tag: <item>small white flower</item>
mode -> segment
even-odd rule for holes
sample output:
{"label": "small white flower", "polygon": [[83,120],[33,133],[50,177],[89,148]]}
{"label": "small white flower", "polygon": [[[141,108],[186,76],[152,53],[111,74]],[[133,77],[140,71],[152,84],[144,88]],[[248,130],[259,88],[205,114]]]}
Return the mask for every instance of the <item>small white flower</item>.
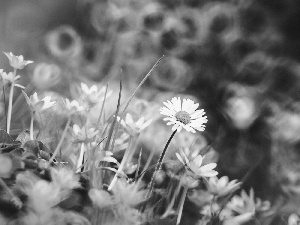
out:
{"label": "small white flower", "polygon": [[239,214],[249,213],[249,212],[254,214],[255,212],[255,206],[254,193],[253,189],[251,189],[249,195],[243,190],[241,193],[241,196],[236,196],[238,195],[233,196],[230,202],[228,202],[227,207],[232,210]]}
{"label": "small white flower", "polygon": [[219,179],[216,177],[211,177],[208,181],[208,190],[211,194],[221,196],[219,197],[224,196],[232,192],[233,192],[239,188],[240,188],[241,182],[236,181],[238,180],[233,180],[230,182],[229,183],[229,178],[226,176],[224,176]]}
{"label": "small white flower", "polygon": [[33,112],[40,112],[40,113],[45,110],[54,106],[56,103],[55,101],[51,102],[51,96],[47,96],[42,99],[39,99],[37,94],[36,92],[32,95],[29,98],[27,95],[24,91],[22,91],[28,104],[30,108]]}
{"label": "small white flower", "polygon": [[[13,80],[13,76],[14,76],[12,72],[6,73],[5,71],[4,73],[2,69],[0,71],[0,79],[2,83],[3,86],[5,87],[11,84]],[[20,79],[20,75],[16,75],[18,76],[15,76],[14,80],[15,82],[19,80]],[[17,84],[14,84],[14,86],[21,87],[19,88],[25,89],[25,87],[21,85]]]}
{"label": "small white flower", "polygon": [[296,225],[300,224],[300,219],[298,215],[294,213],[290,215],[288,219],[288,225]]}
{"label": "small white flower", "polygon": [[[106,87],[102,87],[102,88],[98,90],[98,87],[95,85],[94,85],[89,88],[87,84],[83,83],[81,83],[81,91],[82,89],[84,96],[83,94],[84,100],[86,100],[90,105],[94,105],[98,103],[99,102],[103,101],[105,97]],[[112,91],[108,91],[106,95],[106,98],[110,96],[112,93]]]}
{"label": "small white flower", "polygon": [[96,135],[100,132],[94,128],[88,128],[87,130],[86,126],[84,126],[81,128],[76,124],[74,124],[73,127],[73,136],[75,137],[77,142],[83,142],[87,141],[91,139]]}
{"label": "small white flower", "polygon": [[145,121],[145,118],[143,117],[141,117],[138,121],[134,122],[132,116],[128,113],[127,112],[125,119],[125,121],[123,120],[120,121],[120,117],[118,117],[118,120],[128,133],[128,134],[133,135],[140,133],[142,130],[149,126],[152,121],[152,120]]}
{"label": "small white flower", "polygon": [[53,184],[61,189],[69,189],[77,188],[81,186],[79,182],[79,178],[78,174],[76,174],[71,170],[63,167],[61,168],[56,168],[58,169],[52,168],[51,169],[51,176]]}
{"label": "small white flower", "polygon": [[79,101],[74,100],[70,102],[70,100],[66,98],[65,100],[65,104],[66,108],[69,112],[71,115],[80,111],[84,110],[84,106],[82,106],[77,102]]}
{"label": "small white flower", "polygon": [[173,125],[172,131],[177,129],[178,132],[180,132],[182,128],[183,128],[190,132],[195,133],[196,131],[195,130],[201,131],[205,131],[205,127],[204,123],[207,123],[207,116],[203,116],[205,115],[204,109],[198,110],[197,109],[199,105],[199,103],[195,104],[193,100],[187,99],[183,99],[182,103],[180,97],[176,98],[175,96],[171,101],[163,102],[166,107],[162,107],[160,108],[160,112],[162,115],[169,116],[163,120],[168,121],[167,125]]}
{"label": "small white flower", "polygon": [[29,60],[26,61],[22,55],[18,56],[16,56],[11,52],[4,52],[4,54],[8,57],[10,65],[14,68],[17,69],[22,69],[27,65],[31,63],[33,63],[33,61],[29,61]]}
{"label": "small white flower", "polygon": [[183,159],[177,152],[176,155],[180,162],[188,168],[192,173],[191,175],[193,175],[197,177],[212,177],[217,175],[218,173],[217,171],[213,170],[217,165],[216,163],[211,163],[204,165],[202,165],[202,164],[204,157],[203,157],[200,155],[199,155],[192,160],[194,161],[189,161],[189,160],[185,154],[183,154]]}

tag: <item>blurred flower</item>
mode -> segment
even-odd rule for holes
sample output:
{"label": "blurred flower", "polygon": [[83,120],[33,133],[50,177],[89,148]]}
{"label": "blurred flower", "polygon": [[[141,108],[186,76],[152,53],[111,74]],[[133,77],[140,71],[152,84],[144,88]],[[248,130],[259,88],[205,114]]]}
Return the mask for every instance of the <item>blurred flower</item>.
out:
{"label": "blurred flower", "polygon": [[197,110],[199,103],[195,104],[193,100],[187,99],[183,99],[182,103],[180,97],[176,98],[175,96],[171,101],[164,102],[164,103],[166,107],[162,107],[160,108],[160,112],[163,116],[164,115],[169,117],[163,119],[166,121],[171,121],[166,124],[169,125],[174,125],[172,129],[172,130],[176,130],[177,128],[178,132],[180,132],[182,128],[183,128],[190,132],[195,133],[195,129],[200,131],[204,131],[205,127],[204,123],[208,122],[207,121],[207,116],[204,116],[205,113],[203,109],[199,110]]}
{"label": "blurred flower", "polygon": [[138,186],[140,182],[136,183],[128,183],[123,179],[118,179],[113,187],[112,192],[113,190],[114,195],[113,196],[113,201],[115,204],[133,207],[145,200],[146,190]]}
{"label": "blurred flower", "polygon": [[240,188],[241,182],[236,181],[238,180],[232,180],[230,183],[227,176],[224,176],[219,179],[217,177],[213,177],[209,178],[208,183],[208,187],[207,185],[208,190],[211,194],[216,195],[220,197],[228,195],[228,194],[233,192]]}
{"label": "blurred flower", "polygon": [[200,156],[202,155],[199,155],[190,162],[186,155],[184,153],[183,155],[183,159],[177,152],[176,155],[179,161],[184,165],[197,177],[212,177],[217,175],[218,173],[219,172],[212,170],[218,165],[215,163],[211,163],[204,165],[202,165],[203,159],[204,157]]}
{"label": "blurred flower", "polygon": [[46,44],[49,50],[53,56],[70,60],[70,61],[74,59],[75,57],[79,56],[82,50],[82,45],[81,40],[79,36],[72,26],[61,26],[52,31],[47,34],[46,39]]}
{"label": "blurred flower", "polygon": [[138,165],[136,164],[131,163],[133,162],[128,162],[126,163],[125,164],[123,170],[124,173],[127,174],[133,174],[136,170]]}
{"label": "blurred flower", "polygon": [[35,68],[33,72],[32,81],[37,88],[43,90],[49,89],[50,88],[56,85],[60,81],[61,77],[61,69],[56,65],[55,64],[39,63]]}
{"label": "blurred flower", "polygon": [[248,196],[244,190],[243,190],[240,196],[235,195],[227,205],[227,207],[236,212],[240,214],[251,212],[254,214],[255,210],[254,195],[254,194],[253,190],[250,191],[250,195]]}
{"label": "blurred flower", "polygon": [[83,93],[83,99],[87,101],[87,103],[91,106],[93,106],[99,102],[103,101],[106,96],[106,98],[109,97],[112,93],[112,91],[107,91],[107,93],[105,97],[106,87],[102,87],[102,88],[98,90],[98,87],[95,85],[94,85],[89,88],[87,84],[83,83],[81,83],[81,89]]}
{"label": "blurred flower", "polygon": [[[13,80],[13,76],[14,76],[12,72],[9,72],[8,74],[1,69],[0,72],[0,79],[2,83],[1,87],[2,86],[5,87],[11,84]],[[15,76],[14,80],[15,82],[19,80],[20,79],[20,75],[16,75],[18,76]],[[25,87],[21,85],[15,83],[14,86],[21,87],[19,88],[25,89]]]}
{"label": "blurred flower", "polygon": [[149,78],[153,85],[159,88],[161,88],[172,91],[179,92],[184,91],[188,86],[192,80],[192,78],[191,69],[189,65],[182,60],[179,59],[174,57],[172,57],[167,60],[162,61],[158,66],[151,76]]}
{"label": "blurred flower", "polygon": [[199,184],[199,180],[196,179],[191,176],[187,175],[183,175],[185,176],[182,176],[180,180],[181,180],[183,186],[185,186],[189,189],[191,189],[196,188]]}
{"label": "blurred flower", "polygon": [[299,225],[300,223],[300,219],[298,215],[294,213],[290,215],[288,219],[288,225]]}
{"label": "blurred flower", "polygon": [[127,112],[125,119],[120,121],[120,117],[118,117],[118,120],[128,133],[128,134],[133,135],[139,134],[140,132],[148,126],[149,126],[152,121],[152,120],[145,121],[145,118],[143,117],[141,117],[138,121],[134,122],[132,116],[128,113]]}
{"label": "blurred flower", "polygon": [[30,108],[33,112],[38,112],[40,113],[49,108],[53,107],[56,103],[55,101],[53,102],[51,102],[51,96],[47,96],[40,100],[38,97],[36,91],[32,96],[31,94],[30,99],[24,91],[22,91],[28,104]]}
{"label": "blurred flower", "polygon": [[99,190],[95,188],[93,188],[89,190],[88,194],[94,205],[95,205],[100,208],[103,208],[112,205],[112,198],[108,192],[104,190]]}
{"label": "blurred flower", "polygon": [[25,58],[21,55],[19,56],[15,56],[12,52],[4,52],[4,54],[8,57],[10,65],[15,69],[22,69],[27,65],[31,63],[33,63],[33,61],[29,61],[29,60],[27,61],[23,59]]}
{"label": "blurred flower", "polygon": [[119,163],[113,156],[112,158],[113,153],[109,151],[108,151],[101,150],[96,152],[94,157],[95,159],[95,166],[98,167],[99,163],[104,161],[109,162],[115,163],[115,164],[119,165]]}
{"label": "blurred flower", "polygon": [[65,100],[65,104],[66,108],[67,109],[69,114],[71,115],[84,110],[84,106],[82,106],[77,102],[79,101],[73,100],[70,102],[70,100],[66,98]]}
{"label": "blurred flower", "polygon": [[86,142],[93,138],[94,137],[99,133],[99,130],[97,130],[94,128],[87,128],[87,125],[86,125],[81,128],[76,124],[74,124],[73,127],[73,135],[77,143],[78,142]]}
{"label": "blurred flower", "polygon": [[79,182],[79,178],[78,174],[76,174],[71,170],[67,168],[63,167],[61,168],[51,168],[51,175],[52,181],[54,184],[56,186],[62,189],[72,189],[77,188],[81,186]]}

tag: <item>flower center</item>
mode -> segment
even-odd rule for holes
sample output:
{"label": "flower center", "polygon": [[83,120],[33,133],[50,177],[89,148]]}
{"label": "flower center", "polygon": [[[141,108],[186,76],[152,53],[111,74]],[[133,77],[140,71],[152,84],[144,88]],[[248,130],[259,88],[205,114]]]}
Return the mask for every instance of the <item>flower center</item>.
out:
{"label": "flower center", "polygon": [[176,113],[175,116],[176,120],[186,125],[187,124],[189,124],[191,120],[190,116],[187,112],[183,111],[180,111]]}

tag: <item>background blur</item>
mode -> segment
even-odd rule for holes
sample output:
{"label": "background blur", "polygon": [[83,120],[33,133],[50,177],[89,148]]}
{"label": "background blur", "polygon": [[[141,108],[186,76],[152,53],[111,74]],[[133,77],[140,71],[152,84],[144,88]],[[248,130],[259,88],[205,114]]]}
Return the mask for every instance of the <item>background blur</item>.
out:
{"label": "background blur", "polygon": [[[290,205],[286,210],[291,209],[300,202],[295,196],[300,196],[300,63],[300,0],[219,0],[83,0],[0,0],[0,50],[20,55],[35,62],[21,72],[21,83],[31,91],[74,97],[78,84],[83,81],[89,84],[96,83],[104,85],[109,81],[112,88],[118,81],[121,69],[123,74],[124,96],[132,92],[158,59],[164,55],[163,59],[138,94],[139,98],[144,99],[159,107],[164,101],[176,95],[194,97],[206,111],[209,121],[202,138],[214,148],[219,155],[218,168],[220,175],[227,175],[232,179],[236,178],[241,179],[247,174],[245,188],[253,187],[257,196],[273,200],[280,196],[289,199]],[[145,145],[158,133],[165,128],[158,123],[145,136]],[[16,122],[15,129],[26,128],[28,120],[19,113],[20,122]],[[5,55],[0,53],[0,67],[6,71],[10,69]],[[167,134],[157,136],[157,147],[167,140],[170,133],[163,131]],[[149,118],[155,116],[152,111],[144,115]],[[115,95],[118,91],[118,83],[116,86]]]}

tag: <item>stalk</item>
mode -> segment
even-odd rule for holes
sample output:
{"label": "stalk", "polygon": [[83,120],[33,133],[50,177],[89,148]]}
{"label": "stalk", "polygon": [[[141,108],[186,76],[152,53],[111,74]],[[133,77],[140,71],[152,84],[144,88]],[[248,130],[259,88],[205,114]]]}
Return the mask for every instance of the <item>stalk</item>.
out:
{"label": "stalk", "polygon": [[162,164],[164,158],[168,147],[170,143],[177,131],[177,128],[172,134],[168,140],[163,151],[160,156],[154,172],[151,178],[151,180],[149,186],[150,186],[146,195],[146,198],[149,198],[151,196],[154,184],[154,179],[156,175],[157,171],[161,170]]}
{"label": "stalk", "polygon": [[31,109],[31,116],[30,131],[30,139],[33,140],[34,140],[33,131],[33,127],[34,117],[34,113]]}
{"label": "stalk", "polygon": [[81,168],[84,155],[85,145],[83,141],[81,144],[80,153],[78,159],[77,164],[76,168],[77,166],[76,173],[77,173],[81,171]]}
{"label": "stalk", "polygon": [[67,133],[67,131],[69,127],[71,120],[71,116],[69,116],[67,123],[64,130],[61,138],[51,158],[50,157],[48,164],[49,162],[49,166],[53,160],[58,153],[58,151],[59,151],[64,140]]}
{"label": "stalk", "polygon": [[182,215],[183,208],[186,196],[188,189],[187,185],[186,187],[185,185],[184,188],[180,201],[179,205],[180,205],[179,211],[177,219],[176,225],[179,225]]}
{"label": "stalk", "polygon": [[14,68],[13,75],[12,84],[11,82],[11,87],[9,95],[9,103],[8,107],[7,124],[7,132],[9,135],[10,131],[11,120],[12,108],[13,96],[14,88],[15,78],[17,70],[17,69]]}

